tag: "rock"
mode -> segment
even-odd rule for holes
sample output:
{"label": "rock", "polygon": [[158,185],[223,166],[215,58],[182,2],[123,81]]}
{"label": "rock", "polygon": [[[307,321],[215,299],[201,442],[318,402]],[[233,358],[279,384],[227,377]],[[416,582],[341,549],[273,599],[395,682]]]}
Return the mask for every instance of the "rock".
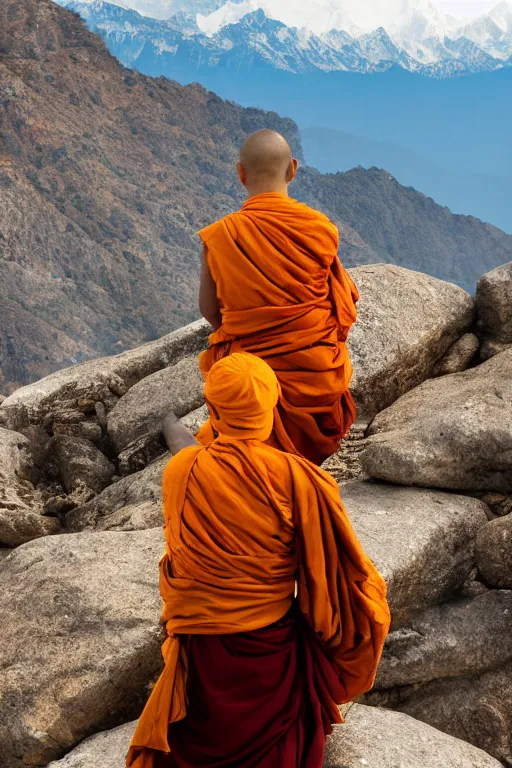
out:
{"label": "rock", "polygon": [[99,493],[110,484],[115,473],[115,467],[98,448],[89,441],[82,438],[59,435],[51,439],[50,450],[57,464],[61,481],[65,490],[69,494],[84,487],[91,490],[95,493]]}
{"label": "rock", "polygon": [[141,469],[157,456],[165,452],[165,444],[161,435],[163,419],[171,410],[180,418],[203,405],[204,399],[204,381],[197,362],[197,356],[184,358],[176,364],[147,377],[134,386],[114,407],[108,417],[108,433],[112,443],[119,455],[119,467],[121,474],[127,474]]}
{"label": "rock", "polygon": [[[479,530],[476,540],[475,549],[477,567],[484,581],[490,586],[496,588],[512,589],[512,516],[510,515],[490,522]],[[510,630],[512,635],[512,620]]]}
{"label": "rock", "polygon": [[41,492],[34,487],[30,480],[32,468],[28,439],[21,434],[0,428],[0,545],[14,547],[39,537],[58,533],[61,527],[58,518],[44,516],[44,507]]}
{"label": "rock", "polygon": [[499,667],[512,658],[512,591],[490,590],[474,598],[432,607],[412,619],[407,627],[390,633],[386,641],[382,659],[378,672],[375,689],[382,689],[427,682],[435,679],[472,675]]}
{"label": "rock", "polygon": [[495,517],[502,517],[512,513],[512,496],[507,496],[500,494],[490,493],[482,496],[482,501],[488,506]]}
{"label": "rock", "polygon": [[361,455],[364,448],[366,432],[369,423],[363,421],[357,420],[352,426],[349,432],[342,441],[337,452],[323,463],[322,468],[333,476],[340,486],[350,483],[369,479],[363,473],[361,465]]}
{"label": "rock", "polygon": [[385,696],[379,692],[365,696],[366,701],[377,703],[381,706],[391,707],[426,723],[446,733],[469,742],[490,754],[508,766],[512,765],[512,662],[500,668],[486,672],[480,675],[436,680],[423,685],[407,686],[394,689]]}
{"label": "rock", "polygon": [[464,585],[459,594],[459,598],[472,599],[488,592],[489,588],[481,582],[475,579],[470,579]]}
{"label": "rock", "polygon": [[110,486],[88,503],[69,512],[66,517],[66,529],[74,532],[85,531],[99,531],[116,530],[127,531],[163,527],[162,496],[162,474],[170,458],[168,454],[153,463],[145,469],[122,479]]}
{"label": "rock", "polygon": [[[500,763],[489,755],[465,742],[447,735],[429,726],[403,714],[356,704],[351,708],[344,725],[335,726],[334,733],[327,741],[324,768],[407,768],[501,768]],[[76,768],[96,768],[91,764],[78,764]]]}
{"label": "rock", "polygon": [[87,739],[62,759],[50,763],[46,768],[124,768],[126,756],[136,725],[136,720],[111,730],[102,732]]}
{"label": "rock", "polygon": [[93,731],[118,724],[138,715],[148,694],[147,684],[158,674],[161,666],[161,603],[158,586],[158,564],[164,545],[162,531],[154,530],[129,533],[103,533],[54,536],[26,544],[13,552],[0,566],[0,590],[10,598],[0,607],[2,638],[0,650],[2,717],[0,721],[0,751],[4,768],[20,768],[27,765],[43,765],[58,758]]}
{"label": "rock", "polygon": [[450,348],[441,360],[435,366],[433,372],[434,377],[446,375],[466,370],[470,365],[479,350],[480,342],[476,335],[470,333],[466,333],[458,340]]}
{"label": "rock", "polygon": [[1,406],[4,401],[5,401],[6,397],[5,395],[0,394],[0,404]]}
{"label": "rock", "polygon": [[341,488],[341,496],[361,543],[388,583],[388,598],[392,613],[394,628],[405,625],[414,614],[429,606],[450,598],[465,584],[474,566],[473,542],[478,530],[487,522],[484,504],[476,499],[433,491],[396,487],[364,482],[346,485]]}
{"label": "rock", "polygon": [[[344,725],[336,726],[332,735],[327,741],[324,768],[360,768],[365,765],[371,768],[431,768],[501,768],[500,763],[490,756],[470,745],[440,732],[403,714],[356,704],[350,708]],[[50,763],[49,768],[123,768],[125,758],[136,724],[132,722],[110,731],[98,734],[86,740],[60,761]],[[397,753],[401,757],[397,763]]]}
{"label": "rock", "polygon": [[358,306],[358,320],[349,334],[348,345],[354,369],[351,389],[359,405],[361,417],[371,418],[405,393],[430,377],[436,364],[471,325],[473,316],[473,300],[464,290],[452,284],[398,266],[379,264],[357,267],[349,271],[359,290],[361,296]]}
{"label": "rock", "polygon": [[512,493],[512,349],[469,371],[428,381],[405,395],[374,419],[369,429],[369,435],[362,458],[363,467],[369,476],[394,483],[459,490],[476,490],[493,491],[504,494]]}
{"label": "rock", "polygon": [[157,340],[118,355],[90,361],[56,372],[32,384],[18,389],[0,405],[0,425],[17,431],[30,424],[42,425],[51,433],[53,424],[69,423],[69,414],[76,414],[76,422],[84,421],[84,414],[94,417],[97,403],[103,405],[108,412],[122,396],[135,384],[159,370],[176,363],[183,357],[196,354],[205,348],[211,327],[204,321],[197,321]]}
{"label": "rock", "polygon": [[54,423],[52,429],[54,435],[65,435],[71,437],[76,437],[85,439],[93,443],[100,443],[103,436],[102,426],[97,421],[81,421],[77,423],[66,423],[62,424],[58,423]]}
{"label": "rock", "polygon": [[512,261],[483,275],[477,283],[476,296],[476,304],[478,332],[482,339],[482,359],[486,360],[503,350],[508,345],[512,345]]}
{"label": "rock", "polygon": [[13,551],[12,549],[4,547],[0,547],[0,567],[2,563]]}
{"label": "rock", "polygon": [[490,339],[483,342],[480,349],[480,360],[485,361],[492,357],[502,353],[502,352],[510,350],[512,348],[512,344],[501,343],[495,340]]}

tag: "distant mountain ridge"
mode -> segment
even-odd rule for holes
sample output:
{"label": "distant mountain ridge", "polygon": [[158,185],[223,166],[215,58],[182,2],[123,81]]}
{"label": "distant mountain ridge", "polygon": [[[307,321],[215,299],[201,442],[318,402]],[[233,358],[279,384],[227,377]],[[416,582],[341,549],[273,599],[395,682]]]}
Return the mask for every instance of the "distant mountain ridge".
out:
{"label": "distant mountain ridge", "polygon": [[508,177],[443,167],[434,160],[389,141],[377,141],[342,131],[313,126],[309,126],[300,130],[306,163],[324,173],[349,170],[356,165],[367,169],[372,167],[385,168],[404,186],[411,186],[432,198],[439,204],[448,206],[454,213],[466,213],[473,210],[478,212],[478,217],[502,227],[505,231],[512,232],[512,177]]}
{"label": "distant mountain ridge", "polygon": [[[299,159],[303,156],[298,127],[291,119],[226,101],[197,85],[183,87],[164,78],[153,79],[123,68],[77,15],[47,0],[2,0],[0,32],[0,307],[0,392],[6,392],[75,361],[117,352],[157,337],[196,318],[200,248],[196,230],[240,206],[244,194],[234,172],[239,146],[248,134],[262,127],[271,127],[286,135]],[[473,288],[476,277],[500,263],[512,260],[512,237],[478,219],[455,215],[412,189],[403,188],[387,171],[356,169],[347,173],[324,176],[309,168],[302,168],[292,194],[327,213],[339,227],[342,259],[347,266],[383,261],[401,264]]]}
{"label": "distant mountain ridge", "polygon": [[[318,70],[322,71],[379,72],[395,66],[430,77],[444,77],[498,69],[512,64],[512,4],[505,0],[488,14],[458,28],[451,25],[450,29],[437,25],[428,17],[412,6],[401,27],[396,21],[394,33],[381,26],[362,31],[347,21],[346,28],[341,28],[342,21],[337,21],[337,26],[319,33],[298,25],[287,25],[280,19],[290,14],[276,12],[276,0],[243,0],[237,3],[228,2],[208,15],[192,12],[203,4],[167,4],[169,18],[156,19],[102,0],[59,0],[62,4],[79,12],[93,30],[101,33],[109,46],[115,48],[120,59],[128,66],[137,66],[143,50],[148,55],[147,48],[152,48],[153,56],[162,55],[188,59],[192,66],[238,68],[250,70],[258,60],[269,63],[273,68],[296,73]],[[203,5],[205,11],[212,8],[214,4]],[[148,9],[148,13],[156,6],[154,2]]]}

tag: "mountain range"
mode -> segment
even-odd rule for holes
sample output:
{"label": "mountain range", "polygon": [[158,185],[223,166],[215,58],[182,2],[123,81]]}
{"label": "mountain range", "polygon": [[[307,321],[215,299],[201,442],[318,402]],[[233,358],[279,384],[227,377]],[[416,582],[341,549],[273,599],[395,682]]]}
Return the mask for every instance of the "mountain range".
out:
{"label": "mountain range", "polygon": [[[155,79],[124,68],[76,14],[46,0],[3,0],[0,10],[0,260],[0,392],[6,392],[75,361],[117,352],[157,337],[197,317],[197,292],[200,249],[196,233],[199,228],[237,208],[244,197],[235,172],[238,148],[248,134],[264,126],[276,129],[288,138],[297,157],[303,158],[299,129],[291,119],[226,101],[198,85],[181,86],[162,77]],[[400,264],[474,288],[475,279],[483,272],[512,258],[512,237],[472,217],[457,216],[415,190],[401,186],[388,172],[374,169],[324,175],[304,166],[292,194],[326,212],[340,228],[342,261],[348,266],[381,261]]]}
{"label": "mountain range", "polygon": [[256,61],[270,62],[274,68],[297,73],[318,70],[324,71],[377,72],[396,66],[428,76],[443,77],[498,69],[512,64],[512,1],[504,0],[487,14],[473,20],[458,20],[439,11],[427,0],[389,0],[385,3],[335,2],[328,0],[304,3],[299,0],[243,0],[220,3],[211,2],[179,3],[131,0],[127,9],[123,3],[115,3],[115,8],[102,0],[62,0],[63,4],[75,9],[108,40],[115,36],[117,45],[125,49],[125,64],[135,66],[144,46],[153,46],[157,52],[188,58],[198,66],[234,66],[250,69]]}

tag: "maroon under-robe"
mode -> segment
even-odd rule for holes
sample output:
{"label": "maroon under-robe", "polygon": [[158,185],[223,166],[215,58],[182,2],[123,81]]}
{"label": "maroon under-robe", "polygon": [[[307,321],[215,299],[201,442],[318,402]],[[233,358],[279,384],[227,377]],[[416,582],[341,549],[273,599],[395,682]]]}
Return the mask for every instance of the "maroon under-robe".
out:
{"label": "maroon under-robe", "polygon": [[170,756],[159,753],[154,762],[155,768],[321,768],[323,764],[325,737],[331,730],[331,723],[341,721],[334,699],[342,697],[338,680],[321,644],[303,619],[293,611],[280,622],[252,632],[218,636],[191,636],[187,638],[189,673],[187,688],[188,706],[186,718],[169,726]]}

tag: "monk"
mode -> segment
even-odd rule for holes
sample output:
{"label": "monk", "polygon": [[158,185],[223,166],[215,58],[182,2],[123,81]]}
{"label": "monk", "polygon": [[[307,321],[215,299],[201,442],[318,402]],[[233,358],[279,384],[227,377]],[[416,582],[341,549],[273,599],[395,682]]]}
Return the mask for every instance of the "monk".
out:
{"label": "monk", "polygon": [[[274,131],[262,130],[249,137],[241,149],[238,174],[249,195],[240,211],[229,215],[199,233],[203,243],[203,256],[199,303],[201,312],[214,328],[207,351],[200,357],[200,366],[205,376],[216,361],[233,352],[245,351],[263,358],[276,372],[281,388],[271,443],[289,452],[295,452],[318,464],[336,452],[340,442],[355,420],[356,410],[349,388],[352,370],[345,342],[350,328],[356,319],[357,290],[338,258],[339,235],[336,226],[324,215],[290,198],[287,189],[297,173],[297,163],[286,140]],[[214,438],[209,422],[199,434],[199,440],[207,445]]]}
{"label": "monk", "polygon": [[341,719],[337,705],[350,701],[372,687],[390,621],[384,581],[359,544],[340,500],[337,484],[326,472],[299,456],[286,453],[268,444],[281,391],[275,374],[263,360],[247,353],[234,353],[213,365],[206,380],[205,396],[217,438],[208,446],[199,445],[172,420],[163,427],[172,448],[183,447],[168,464],[163,479],[166,550],[160,564],[160,585],[167,636],[163,649],[165,667],[140,718],[127,759],[130,768],[322,768],[325,737]]}

